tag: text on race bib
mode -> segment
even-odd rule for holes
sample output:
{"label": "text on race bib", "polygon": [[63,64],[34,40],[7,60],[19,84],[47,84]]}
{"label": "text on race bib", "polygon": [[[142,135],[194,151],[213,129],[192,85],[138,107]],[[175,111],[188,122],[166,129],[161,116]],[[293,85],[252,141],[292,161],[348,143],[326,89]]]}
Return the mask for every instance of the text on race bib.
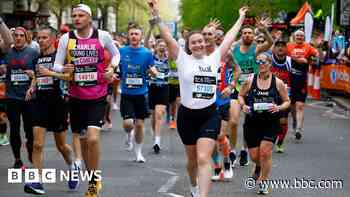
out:
{"label": "text on race bib", "polygon": [[192,92],[193,92],[192,94],[193,98],[202,99],[212,99],[215,94],[216,90],[216,77],[212,76],[194,76],[194,84]]}

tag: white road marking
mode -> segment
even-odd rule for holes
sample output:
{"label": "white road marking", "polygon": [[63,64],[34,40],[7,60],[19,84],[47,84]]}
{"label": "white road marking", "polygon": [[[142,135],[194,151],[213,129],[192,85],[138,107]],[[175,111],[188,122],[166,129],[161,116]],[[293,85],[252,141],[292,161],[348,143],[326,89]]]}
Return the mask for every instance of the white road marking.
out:
{"label": "white road marking", "polygon": [[152,170],[159,172],[160,172],[174,176],[177,176],[178,174],[174,172],[167,170],[162,169],[158,169],[152,168]]}
{"label": "white road marking", "polygon": [[184,197],[184,196],[172,193],[166,193],[166,195],[174,197]]}
{"label": "white road marking", "polygon": [[180,176],[174,176],[172,177],[163,185],[161,187],[158,191],[160,193],[165,193],[174,186],[179,177]]}

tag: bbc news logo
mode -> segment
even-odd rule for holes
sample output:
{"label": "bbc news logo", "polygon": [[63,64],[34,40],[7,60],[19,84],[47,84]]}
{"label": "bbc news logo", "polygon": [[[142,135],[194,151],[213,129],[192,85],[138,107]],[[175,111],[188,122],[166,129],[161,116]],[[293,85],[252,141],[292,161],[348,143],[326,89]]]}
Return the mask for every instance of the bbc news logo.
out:
{"label": "bbc news logo", "polygon": [[24,171],[21,169],[8,169],[8,183],[23,183],[21,182],[30,183],[40,182],[45,183],[56,183],[58,179],[61,182],[66,182],[70,180],[73,181],[89,181],[93,179],[94,177],[95,181],[101,181],[102,179],[102,174],[100,170],[91,171],[73,170],[69,170],[63,171],[65,170],[47,169],[42,169],[42,172],[40,176],[39,171],[38,169],[25,169]]}

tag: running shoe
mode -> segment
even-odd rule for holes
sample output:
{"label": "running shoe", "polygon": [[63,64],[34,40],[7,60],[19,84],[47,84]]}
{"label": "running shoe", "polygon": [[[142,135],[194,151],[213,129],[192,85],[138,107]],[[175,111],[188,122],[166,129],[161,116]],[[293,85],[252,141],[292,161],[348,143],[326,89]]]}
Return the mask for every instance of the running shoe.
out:
{"label": "running shoe", "polygon": [[113,126],[112,123],[107,123],[107,122],[103,125],[102,130],[105,131],[111,131]]}
{"label": "running shoe", "polygon": [[278,145],[280,144],[276,144],[276,153],[284,153],[284,151],[283,144]]}
{"label": "running shoe", "polygon": [[13,166],[14,169],[20,169],[24,167],[22,166],[24,166],[22,161],[20,160],[16,160]]}
{"label": "running shoe", "polygon": [[270,189],[268,184],[260,182],[258,184],[258,189],[257,193],[261,195],[265,195],[269,194],[269,189]]}
{"label": "running shoe", "polygon": [[24,190],[25,193],[35,194],[36,195],[40,195],[45,194],[45,189],[44,191],[43,184],[41,183],[38,182],[34,183],[25,183]]}
{"label": "running shoe", "polygon": [[98,192],[99,194],[102,189],[102,181],[96,181],[97,194]]}
{"label": "running shoe", "polygon": [[171,120],[169,124],[169,129],[176,129],[177,128],[176,121],[175,120]]}
{"label": "running shoe", "polygon": [[225,180],[229,180],[233,178],[233,170],[231,164],[231,163],[229,160],[228,162],[224,162],[224,178]]}
{"label": "running shoe", "polygon": [[139,153],[138,155],[137,153],[136,160],[134,160],[138,163],[145,163],[146,161],[146,160],[142,154],[143,153]]}
{"label": "running shoe", "polygon": [[231,167],[234,168],[234,165],[235,167],[237,161],[237,157],[235,153],[236,152],[231,151],[229,154],[229,156],[231,163]]}
{"label": "running shoe", "polygon": [[85,192],[85,197],[98,197],[99,195],[97,187],[97,184],[93,183],[89,183],[88,189],[86,193]]}
{"label": "running shoe", "polygon": [[221,168],[215,168],[211,179],[213,181],[223,181],[224,179],[224,173]]}
{"label": "running shoe", "polygon": [[302,136],[302,132],[301,129],[297,129],[295,133],[295,139],[297,140],[301,140]]}
{"label": "running shoe", "polygon": [[161,149],[159,145],[158,144],[154,144],[153,149],[155,154],[159,154]]}
{"label": "running shoe", "polygon": [[119,110],[119,108],[117,104],[118,103],[113,103],[112,106],[112,110],[115,111]]}
{"label": "running shoe", "polygon": [[192,187],[190,188],[191,192],[191,197],[200,197],[199,187],[198,186],[196,187]]}
{"label": "running shoe", "polygon": [[239,159],[240,166],[245,166],[249,165],[248,154],[246,150],[241,150],[240,155],[240,161]]}
{"label": "running shoe", "polygon": [[0,146],[4,146],[9,145],[9,141],[6,133],[4,134],[0,134]]}
{"label": "running shoe", "polygon": [[[76,191],[79,185],[79,179],[77,180],[73,180],[71,175],[70,178],[68,181],[68,185],[69,189],[74,191],[75,189]],[[80,165],[75,161],[71,166],[71,171],[80,171],[81,169]]]}

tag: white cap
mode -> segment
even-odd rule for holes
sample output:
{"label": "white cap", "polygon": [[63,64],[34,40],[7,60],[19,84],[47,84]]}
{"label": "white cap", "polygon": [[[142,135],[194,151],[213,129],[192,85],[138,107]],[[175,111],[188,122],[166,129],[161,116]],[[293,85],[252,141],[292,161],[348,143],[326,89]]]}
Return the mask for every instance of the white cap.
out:
{"label": "white cap", "polygon": [[300,34],[304,35],[305,34],[304,31],[303,31],[299,29],[300,30],[295,31],[294,34],[295,35]]}
{"label": "white cap", "polygon": [[85,12],[90,16],[92,16],[92,12],[90,7],[88,5],[84,4],[80,4],[76,5],[73,9],[73,11],[78,10]]}

